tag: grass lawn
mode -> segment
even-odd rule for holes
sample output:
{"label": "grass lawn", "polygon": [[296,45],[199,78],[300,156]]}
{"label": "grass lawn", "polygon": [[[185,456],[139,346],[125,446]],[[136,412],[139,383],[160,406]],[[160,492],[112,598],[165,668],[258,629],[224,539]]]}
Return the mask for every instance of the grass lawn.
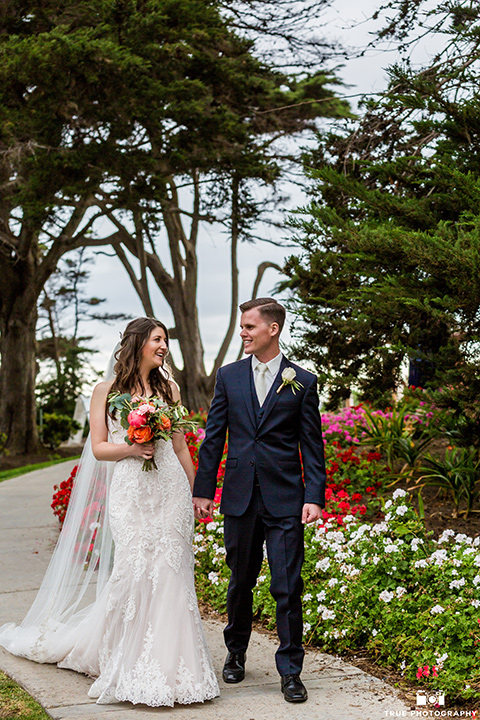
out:
{"label": "grass lawn", "polygon": [[15,682],[4,673],[0,672],[0,718],[6,720],[50,720],[50,716],[45,711],[32,697]]}
{"label": "grass lawn", "polygon": [[46,468],[50,466],[65,462],[69,460],[77,459],[81,456],[77,456],[57,459],[35,464],[27,465],[2,471],[0,471],[0,482],[35,470]]}

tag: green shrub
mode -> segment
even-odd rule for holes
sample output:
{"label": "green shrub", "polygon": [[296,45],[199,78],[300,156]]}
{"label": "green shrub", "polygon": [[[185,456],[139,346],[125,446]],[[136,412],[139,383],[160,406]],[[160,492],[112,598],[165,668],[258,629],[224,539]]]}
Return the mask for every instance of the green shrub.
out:
{"label": "green shrub", "polygon": [[68,416],[55,413],[45,413],[43,416],[43,426],[41,430],[41,437],[43,444],[54,450],[62,442],[67,441],[72,434],[81,428],[80,424],[72,418]]}
{"label": "green shrub", "polygon": [[429,464],[420,468],[421,475],[417,482],[417,486],[430,485],[444,489],[451,495],[454,505],[453,517],[459,517],[461,501],[465,501],[466,509],[462,511],[467,518],[471,511],[474,503],[478,499],[480,492],[479,484],[480,476],[480,458],[476,447],[468,447],[460,448],[452,447],[447,449],[443,460],[434,457],[426,453],[424,460]]}
{"label": "green shrub", "polygon": [[[436,541],[428,534],[411,506],[406,492],[398,488],[385,504],[385,521],[373,525],[363,523],[352,515],[343,518],[343,526],[331,518],[324,527],[316,523],[305,529],[304,599],[304,640],[334,654],[365,647],[380,664],[391,666],[419,687],[445,693],[451,700],[480,698],[480,537],[474,539],[447,529]],[[223,521],[220,515],[210,523],[199,523],[194,542],[196,558],[199,597],[224,612],[229,573],[224,560]],[[254,609],[270,628],[275,626],[275,605],[269,593],[270,573],[265,560],[254,593]]]}

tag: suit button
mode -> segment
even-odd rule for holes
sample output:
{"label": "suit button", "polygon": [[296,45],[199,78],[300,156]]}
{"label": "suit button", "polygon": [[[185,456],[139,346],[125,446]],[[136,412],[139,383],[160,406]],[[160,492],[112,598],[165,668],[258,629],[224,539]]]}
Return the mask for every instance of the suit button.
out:
{"label": "suit button", "polygon": [[260,438],[256,437],[255,440],[255,442],[258,442],[256,443],[260,442]]}
{"label": "suit button", "polygon": [[254,465],[254,461],[250,461],[250,465],[253,466]]}

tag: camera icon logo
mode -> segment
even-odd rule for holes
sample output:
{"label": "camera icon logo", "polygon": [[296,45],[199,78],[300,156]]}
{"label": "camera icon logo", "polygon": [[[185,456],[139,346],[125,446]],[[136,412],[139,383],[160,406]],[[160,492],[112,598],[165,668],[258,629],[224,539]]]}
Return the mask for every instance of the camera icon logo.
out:
{"label": "camera icon logo", "polygon": [[416,703],[418,706],[437,705],[441,706],[445,704],[445,695],[437,692],[429,693],[428,694],[418,690],[416,697]]}

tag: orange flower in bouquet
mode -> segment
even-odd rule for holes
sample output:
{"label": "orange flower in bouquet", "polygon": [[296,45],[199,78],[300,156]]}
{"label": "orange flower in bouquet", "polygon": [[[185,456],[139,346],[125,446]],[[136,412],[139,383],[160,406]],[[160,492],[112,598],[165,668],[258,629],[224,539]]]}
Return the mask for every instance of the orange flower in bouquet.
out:
{"label": "orange flower in bouquet", "polygon": [[153,436],[153,432],[151,428],[147,425],[138,427],[129,426],[127,431],[128,437],[132,443],[140,443],[138,444],[146,443],[152,440]]}
{"label": "orange flower in bouquet", "polygon": [[171,427],[171,421],[166,415],[162,414],[160,418],[161,423],[164,430],[169,430]]}

